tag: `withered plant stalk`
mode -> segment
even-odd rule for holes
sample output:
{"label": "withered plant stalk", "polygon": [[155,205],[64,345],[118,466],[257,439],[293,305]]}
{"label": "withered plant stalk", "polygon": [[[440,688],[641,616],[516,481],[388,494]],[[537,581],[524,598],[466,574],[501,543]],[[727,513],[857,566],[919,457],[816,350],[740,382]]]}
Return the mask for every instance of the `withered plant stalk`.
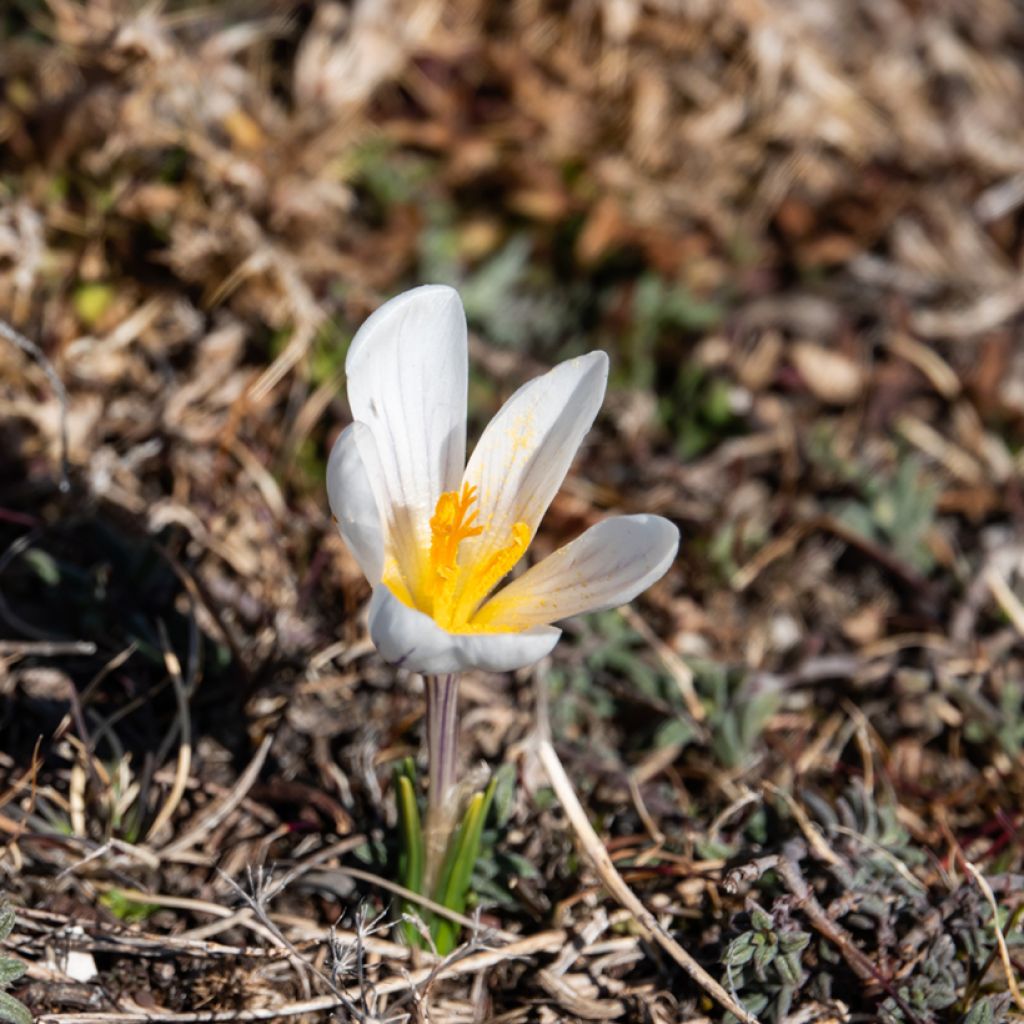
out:
{"label": "withered plant stalk", "polygon": [[458,729],[457,724],[458,673],[425,677],[428,762],[428,805],[425,824],[424,846],[425,850],[424,879],[424,892],[429,894],[433,892],[457,818],[457,792],[455,784]]}

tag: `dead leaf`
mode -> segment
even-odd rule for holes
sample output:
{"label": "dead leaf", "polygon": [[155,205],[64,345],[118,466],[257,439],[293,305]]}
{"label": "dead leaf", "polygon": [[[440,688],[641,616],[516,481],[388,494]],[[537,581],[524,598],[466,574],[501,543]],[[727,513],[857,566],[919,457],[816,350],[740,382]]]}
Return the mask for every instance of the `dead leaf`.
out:
{"label": "dead leaf", "polygon": [[844,354],[809,341],[798,341],[791,347],[791,359],[800,376],[814,395],[823,401],[837,405],[847,405],[857,400],[863,392],[865,377],[862,367]]}

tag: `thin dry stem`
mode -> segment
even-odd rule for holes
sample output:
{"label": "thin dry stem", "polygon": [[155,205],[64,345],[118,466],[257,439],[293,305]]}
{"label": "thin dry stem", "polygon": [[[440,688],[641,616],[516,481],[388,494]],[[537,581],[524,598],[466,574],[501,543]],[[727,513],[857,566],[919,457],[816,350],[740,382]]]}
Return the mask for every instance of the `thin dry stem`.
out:
{"label": "thin dry stem", "polygon": [[457,709],[459,678],[455,673],[441,676],[424,676],[425,687],[428,760],[428,802],[424,832],[425,859],[423,885],[424,892],[433,893],[458,815],[456,784],[458,725]]}
{"label": "thin dry stem", "polygon": [[[424,967],[405,976],[383,980],[373,986],[374,996],[380,996],[406,992],[421,985],[440,979],[470,975],[489,969],[508,960],[557,951],[565,941],[565,933],[560,930],[542,932],[495,950],[488,950],[437,966]],[[329,1011],[361,996],[361,986],[352,986],[336,994],[265,1009],[163,1014],[159,1015],[160,1024],[229,1024],[233,1022],[255,1022]],[[149,1024],[155,1018],[150,1010],[126,1011],[128,1012],[48,1014],[37,1017],[38,1024]]]}
{"label": "thin dry stem", "polygon": [[1024,999],[1010,955],[1005,936],[999,922],[999,908],[993,891],[987,880],[974,864],[963,857],[963,863],[981,890],[992,911],[992,926],[996,939],[1000,960],[1007,982],[1008,987],[1018,1008],[1024,1012]]}
{"label": "thin dry stem", "polygon": [[688,976],[723,1007],[745,1024],[759,1024],[757,1017],[746,1010],[684,949],[673,939],[625,882],[593,827],[557,754],[548,737],[547,702],[542,674],[538,672],[538,688],[541,693],[538,702],[538,733],[537,752],[545,771],[583,851],[591,862],[605,888],[621,905],[630,911],[648,938],[656,942],[675,960]]}

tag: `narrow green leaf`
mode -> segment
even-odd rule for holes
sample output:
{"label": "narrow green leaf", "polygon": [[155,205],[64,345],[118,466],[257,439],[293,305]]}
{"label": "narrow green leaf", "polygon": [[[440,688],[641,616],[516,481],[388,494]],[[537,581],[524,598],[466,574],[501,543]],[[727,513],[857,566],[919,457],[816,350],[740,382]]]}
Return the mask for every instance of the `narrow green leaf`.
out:
{"label": "narrow green leaf", "polygon": [[402,850],[400,872],[400,876],[403,886],[419,894],[422,886],[424,862],[424,850],[423,835],[414,787],[409,778],[403,774],[397,778],[398,814]]}
{"label": "narrow green leaf", "polygon": [[28,563],[43,583],[50,587],[57,586],[61,580],[61,573],[57,561],[47,552],[37,548],[30,548],[24,552],[22,557],[24,562]]}
{"label": "narrow green leaf", "polygon": [[417,779],[415,760],[411,757],[407,756],[400,761],[396,768],[396,776],[404,776],[409,780],[415,790]]}
{"label": "narrow green leaf", "polygon": [[775,959],[778,952],[778,947],[773,934],[767,942],[758,945],[755,951],[753,959],[754,967],[760,977],[763,977],[763,973],[769,964]]}
{"label": "narrow green leaf", "polygon": [[754,955],[755,949],[753,942],[754,932],[745,932],[732,941],[728,947],[723,958],[723,963],[730,968],[738,968],[750,962]]}
{"label": "narrow green leaf", "polygon": [[779,942],[781,951],[786,954],[802,952],[810,943],[811,937],[809,933],[797,931],[779,934]]}
{"label": "narrow green leaf", "polygon": [[[412,766],[411,759],[406,759],[409,763],[396,769],[396,795],[401,849],[399,857],[399,881],[408,889],[419,894],[422,890],[425,855],[422,829],[414,785],[414,777],[409,777]],[[404,922],[401,928],[406,940],[412,947],[423,947],[423,939],[418,929],[412,923]],[[426,919],[423,908],[404,902],[400,905],[402,913],[412,914],[417,913]]]}
{"label": "narrow green leaf", "polygon": [[504,763],[494,772],[495,788],[494,800],[495,820],[499,826],[504,826],[510,819],[514,810],[517,789],[515,768],[512,764]]}
{"label": "narrow green leaf", "polygon": [[786,953],[777,957],[774,962],[776,969],[785,986],[796,987],[799,983],[802,976],[801,960],[797,953]]}
{"label": "narrow green leaf", "polygon": [[5,941],[9,936],[15,924],[15,913],[7,906],[0,906],[0,941]]}
{"label": "narrow green leaf", "polygon": [[[493,778],[484,793],[475,795],[471,801],[461,824],[448,850],[435,896],[436,900],[449,909],[462,914],[465,908],[474,867],[478,858],[482,831],[494,796],[496,782]],[[439,955],[446,955],[455,947],[460,925],[446,919],[437,918],[432,929],[432,933]]]}
{"label": "narrow green leaf", "polygon": [[15,998],[4,992],[0,992],[0,1020],[9,1024],[33,1024],[33,1017],[27,1008]]}
{"label": "narrow green leaf", "polygon": [[964,1024],[995,1024],[995,1018],[992,1002],[990,998],[985,998],[973,1004],[964,1019]]}
{"label": "narrow green leaf", "polygon": [[0,957],[0,989],[6,988],[15,981],[19,979],[27,971],[27,965],[23,962],[15,959],[4,957]]}

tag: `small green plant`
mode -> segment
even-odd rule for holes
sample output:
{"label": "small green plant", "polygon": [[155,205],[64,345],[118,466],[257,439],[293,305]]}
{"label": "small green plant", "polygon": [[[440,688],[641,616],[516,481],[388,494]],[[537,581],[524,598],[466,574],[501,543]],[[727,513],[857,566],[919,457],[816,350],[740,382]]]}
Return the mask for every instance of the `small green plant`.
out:
{"label": "small green plant", "polygon": [[962,1024],[1000,1024],[1007,1019],[1006,1012],[1011,1000],[1010,993],[1004,993],[997,995],[984,997],[976,1001],[961,1019]]}
{"label": "small green plant", "polygon": [[[9,994],[6,990],[26,972],[26,966],[22,961],[6,956],[0,956],[0,1021],[4,1024],[32,1024],[33,1018],[31,1013],[20,1001]],[[9,938],[16,920],[14,912],[6,903],[0,902],[0,942],[4,942]]]}
{"label": "small green plant", "polygon": [[730,395],[731,389],[729,382],[692,360],[680,367],[669,396],[661,401],[661,416],[675,439],[676,452],[681,459],[691,459],[706,451],[719,441],[740,432],[741,422],[734,412]]}
{"label": "small green plant", "polygon": [[695,685],[708,711],[707,725],[710,731],[712,751],[719,762],[729,768],[740,768],[752,757],[767,723],[779,708],[781,697],[779,690],[770,685],[757,684],[746,672],[716,662],[701,660],[690,664],[695,673]]}
{"label": "small green plant", "polygon": [[[872,1018],[888,1024],[914,1024],[942,1020],[974,1024],[1004,1024],[1009,1003],[996,945],[996,923],[1014,961],[1024,943],[1020,927],[1024,912],[1016,879],[1010,874],[986,876],[997,901],[996,914],[977,884],[969,878],[949,890],[939,904],[914,870],[930,859],[901,821],[897,804],[879,800],[856,780],[835,797],[807,789],[794,794],[811,815],[837,859],[828,866],[811,853],[793,814],[789,800],[768,801],[761,810],[769,815],[768,828],[754,835],[755,814],[742,826],[745,842],[776,851],[760,858],[760,868],[748,876],[750,888],[745,911],[738,915],[721,954],[728,984],[738,1000],[768,1024],[784,1021],[792,1004],[811,993],[818,1000],[844,999],[836,964],[875,964],[879,990]],[[797,928],[815,924],[813,940]],[[732,891],[744,891],[745,881],[733,880]],[[817,924],[827,916],[832,924],[824,929]]]}
{"label": "small green plant", "polygon": [[647,272],[638,279],[633,304],[633,325],[628,339],[633,386],[648,388],[653,385],[655,372],[655,350],[661,336],[667,332],[705,332],[720,324],[725,314],[725,308],[717,302],[700,299],[680,284],[665,281],[656,274]]}
{"label": "small green plant", "polygon": [[889,547],[895,554],[919,572],[927,573],[933,568],[934,559],[927,542],[929,533],[935,521],[939,487],[927,474],[919,459],[912,455],[903,456],[894,468],[879,468],[837,455],[830,430],[818,430],[809,441],[809,457],[822,469],[840,483],[859,492],[856,497],[836,500],[831,503],[832,510],[839,520],[866,538]]}
{"label": "small green plant", "polygon": [[1005,751],[1011,756],[1019,757],[1024,749],[1024,684],[1016,680],[1005,680],[1000,697],[1000,725],[997,731],[997,736]]}
{"label": "small green plant", "polygon": [[626,355],[629,382],[633,387],[648,390],[655,389],[659,372],[662,339],[673,338],[671,365],[679,367],[658,407],[661,420],[674,439],[678,455],[685,459],[701,454],[722,437],[739,432],[741,426],[732,406],[730,382],[694,360],[679,361],[678,335],[700,336],[716,327],[726,314],[725,306],[717,300],[700,299],[680,284],[665,281],[655,274],[647,273],[638,278],[633,300],[631,328],[626,338]]}
{"label": "small green plant", "polygon": [[536,263],[533,258],[533,242],[524,234],[515,234],[491,255],[476,265],[468,266],[461,248],[459,227],[449,206],[435,202],[427,208],[431,223],[420,239],[420,277],[458,282],[469,322],[480,329],[489,341],[503,347],[522,350],[528,346],[567,354],[572,348],[571,340],[577,336],[585,294],[578,286],[568,286],[555,280],[550,268]]}
{"label": "small green plant", "polygon": [[[473,875],[479,859],[484,826],[493,803],[499,776],[493,777],[484,792],[472,795],[460,823],[450,838],[437,878],[432,883],[426,876],[427,861],[424,832],[417,796],[417,782],[414,763],[407,757],[398,767],[395,774],[400,837],[399,876],[402,885],[416,894],[428,895],[436,902],[458,914],[464,913],[471,891]],[[426,938],[409,918],[418,916],[428,928],[431,942],[438,953],[443,956],[451,952],[457,943],[460,927],[456,922],[406,901],[401,906],[403,917],[402,927],[407,942],[422,947],[426,944]]]}
{"label": "small green plant", "polygon": [[804,975],[801,956],[811,941],[810,933],[800,930],[788,922],[779,921],[752,899],[748,901],[749,927],[730,942],[722,958],[734,996],[755,980],[758,992],[744,995],[744,1007],[758,1015],[770,1004],[774,1003],[774,1019],[781,1020],[788,1014],[794,995],[800,986]]}
{"label": "small green plant", "polygon": [[371,139],[356,147],[340,169],[343,174],[365,190],[383,212],[415,200],[431,179],[433,172],[433,164],[429,159],[416,155],[396,152],[395,147],[387,140],[379,137]]}
{"label": "small green plant", "polygon": [[[667,716],[657,727],[650,741],[656,748],[675,743],[685,745],[697,739],[699,732],[685,712],[679,689],[664,672],[651,666],[645,641],[617,611],[589,615],[586,622],[600,638],[600,643],[587,658],[584,666],[552,669],[549,678],[553,697],[552,724],[561,730],[590,713],[599,718],[610,718],[616,715],[615,697],[598,682],[604,673],[626,682],[630,691]],[[707,713],[705,724],[712,753],[718,763],[732,770],[743,766],[753,757],[765,727],[778,709],[782,695],[770,682],[764,683],[741,669],[706,659],[693,659],[688,662],[694,673],[694,685]]]}
{"label": "small green plant", "polygon": [[551,722],[556,734],[563,735],[577,728],[590,716],[604,721],[614,717],[616,705],[610,694],[596,681],[594,672],[586,665],[552,667],[548,677],[549,692],[552,700]]}
{"label": "small green plant", "polygon": [[708,559],[724,581],[730,581],[740,570],[741,564],[767,543],[770,535],[768,523],[760,517],[753,516],[740,519],[728,519],[719,526],[708,541],[706,549]]}
{"label": "small green plant", "polygon": [[971,744],[986,744],[996,741],[1011,758],[1018,758],[1024,751],[1024,684],[1012,677],[1001,680],[998,692],[994,697],[980,689],[962,686],[951,691],[965,712],[964,735]]}
{"label": "small green plant", "polygon": [[934,522],[938,488],[925,474],[917,459],[907,458],[900,462],[894,473],[880,476],[865,476],[861,483],[863,499],[846,503],[839,509],[839,519],[870,539],[885,543],[900,557],[918,571],[927,572],[933,567],[934,559],[927,545],[927,535]]}
{"label": "small green plant", "polygon": [[100,897],[99,902],[118,918],[126,923],[135,924],[143,922],[160,909],[158,905],[139,900],[117,889],[111,889]]}
{"label": "small green plant", "polygon": [[928,956],[923,960],[919,969],[907,977],[899,986],[896,993],[903,1005],[893,995],[885,1000],[880,1008],[880,1019],[887,1024],[901,1024],[911,1019],[907,1010],[926,1020],[934,1019],[934,1012],[945,1010],[956,1002],[958,993],[963,991],[967,970],[958,955],[954,940],[947,935],[939,935],[929,948]]}

